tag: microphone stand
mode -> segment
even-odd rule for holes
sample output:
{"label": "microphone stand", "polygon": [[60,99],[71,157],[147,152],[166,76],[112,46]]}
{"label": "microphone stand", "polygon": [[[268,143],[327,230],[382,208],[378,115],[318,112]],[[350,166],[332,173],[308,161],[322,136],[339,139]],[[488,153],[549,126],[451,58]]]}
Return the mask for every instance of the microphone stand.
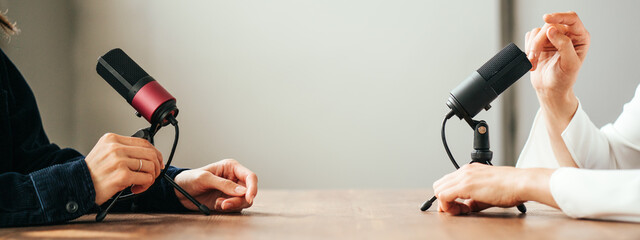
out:
{"label": "microphone stand", "polygon": [[[171,177],[166,174],[166,172],[172,160],[175,149],[177,145],[177,141],[179,136],[179,130],[178,126],[177,121],[171,114],[169,120],[171,124],[175,126],[175,138],[172,149],[171,153],[165,167],[162,171],[160,175],[156,180],[154,184],[158,184],[158,179],[162,178],[166,181],[182,194],[195,205],[198,207],[199,211],[206,215],[210,215],[210,209],[206,205],[202,204],[198,201],[175,182]],[[154,123],[148,128],[144,128],[137,131],[137,132],[131,136],[145,139],[152,144],[154,144],[154,136],[161,127],[161,124]],[[125,190],[122,190],[116,195],[108,206],[105,210],[99,212],[96,217],[96,222],[101,222],[105,218],[109,211],[114,205],[114,203],[120,200],[125,200],[136,196],[137,195],[132,193],[124,196],[121,196]]]}
{"label": "microphone stand", "polygon": [[[474,134],[473,147],[474,149],[471,153],[471,163],[479,163],[488,165],[492,165],[491,161],[494,153],[490,150],[489,135],[489,131],[488,124],[483,120],[480,121],[472,120],[468,123],[473,123],[473,125],[470,124],[474,130]],[[421,211],[425,211],[430,208],[433,202],[437,199],[434,195],[430,200],[426,201],[421,207]],[[527,210],[525,204],[520,204],[516,207],[521,213],[525,213]],[[447,146],[445,141],[444,143],[448,154],[449,154],[448,146]],[[444,122],[442,135],[444,141]],[[459,168],[455,162],[453,161],[456,168]],[[450,154],[451,159],[453,159]],[[449,118],[449,114],[447,118]]]}

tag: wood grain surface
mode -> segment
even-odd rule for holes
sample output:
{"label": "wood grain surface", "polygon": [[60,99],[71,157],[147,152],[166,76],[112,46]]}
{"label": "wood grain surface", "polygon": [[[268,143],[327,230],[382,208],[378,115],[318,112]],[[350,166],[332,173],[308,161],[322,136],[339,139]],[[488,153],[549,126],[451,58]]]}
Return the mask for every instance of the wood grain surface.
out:
{"label": "wood grain surface", "polygon": [[640,239],[640,224],[629,223],[571,219],[558,210],[539,204],[530,202],[526,204],[529,211],[521,215],[515,208],[507,209],[494,208],[484,212],[463,216],[451,216],[435,212],[435,205],[427,212],[419,211],[420,204],[430,196],[430,190],[260,190],[254,206],[238,214],[217,214],[206,216],[195,213],[183,214],[111,214],[101,223],[95,223],[95,214],[84,216],[67,224],[58,225],[0,229],[0,239],[113,239],[144,238],[181,240],[192,239],[399,239]]}

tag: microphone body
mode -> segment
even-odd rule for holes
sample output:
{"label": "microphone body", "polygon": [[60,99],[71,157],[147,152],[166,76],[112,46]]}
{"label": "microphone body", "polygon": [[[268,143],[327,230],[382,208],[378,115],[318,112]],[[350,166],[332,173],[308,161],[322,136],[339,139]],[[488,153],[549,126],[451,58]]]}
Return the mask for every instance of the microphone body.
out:
{"label": "microphone body", "polygon": [[477,70],[467,77],[464,81],[451,91],[446,104],[460,119],[465,119],[473,128],[475,125],[471,119],[483,109],[488,110],[492,101],[500,94],[519,79],[530,70],[532,66],[525,53],[520,50],[515,44],[511,43],[504,48]]}
{"label": "microphone body", "polygon": [[108,52],[99,58],[96,68],[99,75],[103,77],[137,112],[138,116],[144,117],[148,121],[153,124],[164,126],[170,122],[167,119],[169,115],[177,116],[178,112],[176,105],[176,99],[167,91],[152,77],[146,72],[121,49],[117,48]]}

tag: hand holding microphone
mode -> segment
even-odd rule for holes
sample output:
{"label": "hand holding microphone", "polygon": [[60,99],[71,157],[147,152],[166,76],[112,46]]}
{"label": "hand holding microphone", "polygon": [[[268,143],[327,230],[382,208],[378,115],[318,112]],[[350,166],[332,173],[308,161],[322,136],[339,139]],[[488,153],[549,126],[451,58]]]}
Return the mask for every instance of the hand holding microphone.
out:
{"label": "hand holding microphone", "polygon": [[100,205],[107,201],[110,197],[129,186],[134,185],[131,190],[135,193],[140,193],[146,191],[154,182],[164,167],[161,153],[146,140],[138,138],[121,136],[113,133],[108,133],[103,135],[85,159],[90,172],[96,196],[95,200],[96,204]]}

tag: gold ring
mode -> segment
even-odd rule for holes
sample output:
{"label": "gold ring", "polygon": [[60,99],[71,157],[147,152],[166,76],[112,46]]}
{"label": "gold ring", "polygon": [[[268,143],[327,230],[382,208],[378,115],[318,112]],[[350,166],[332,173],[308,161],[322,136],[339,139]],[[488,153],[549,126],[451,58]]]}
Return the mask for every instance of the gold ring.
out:
{"label": "gold ring", "polygon": [[142,164],[143,164],[141,159],[139,159],[139,167],[137,171],[135,172],[139,172],[142,168]]}

